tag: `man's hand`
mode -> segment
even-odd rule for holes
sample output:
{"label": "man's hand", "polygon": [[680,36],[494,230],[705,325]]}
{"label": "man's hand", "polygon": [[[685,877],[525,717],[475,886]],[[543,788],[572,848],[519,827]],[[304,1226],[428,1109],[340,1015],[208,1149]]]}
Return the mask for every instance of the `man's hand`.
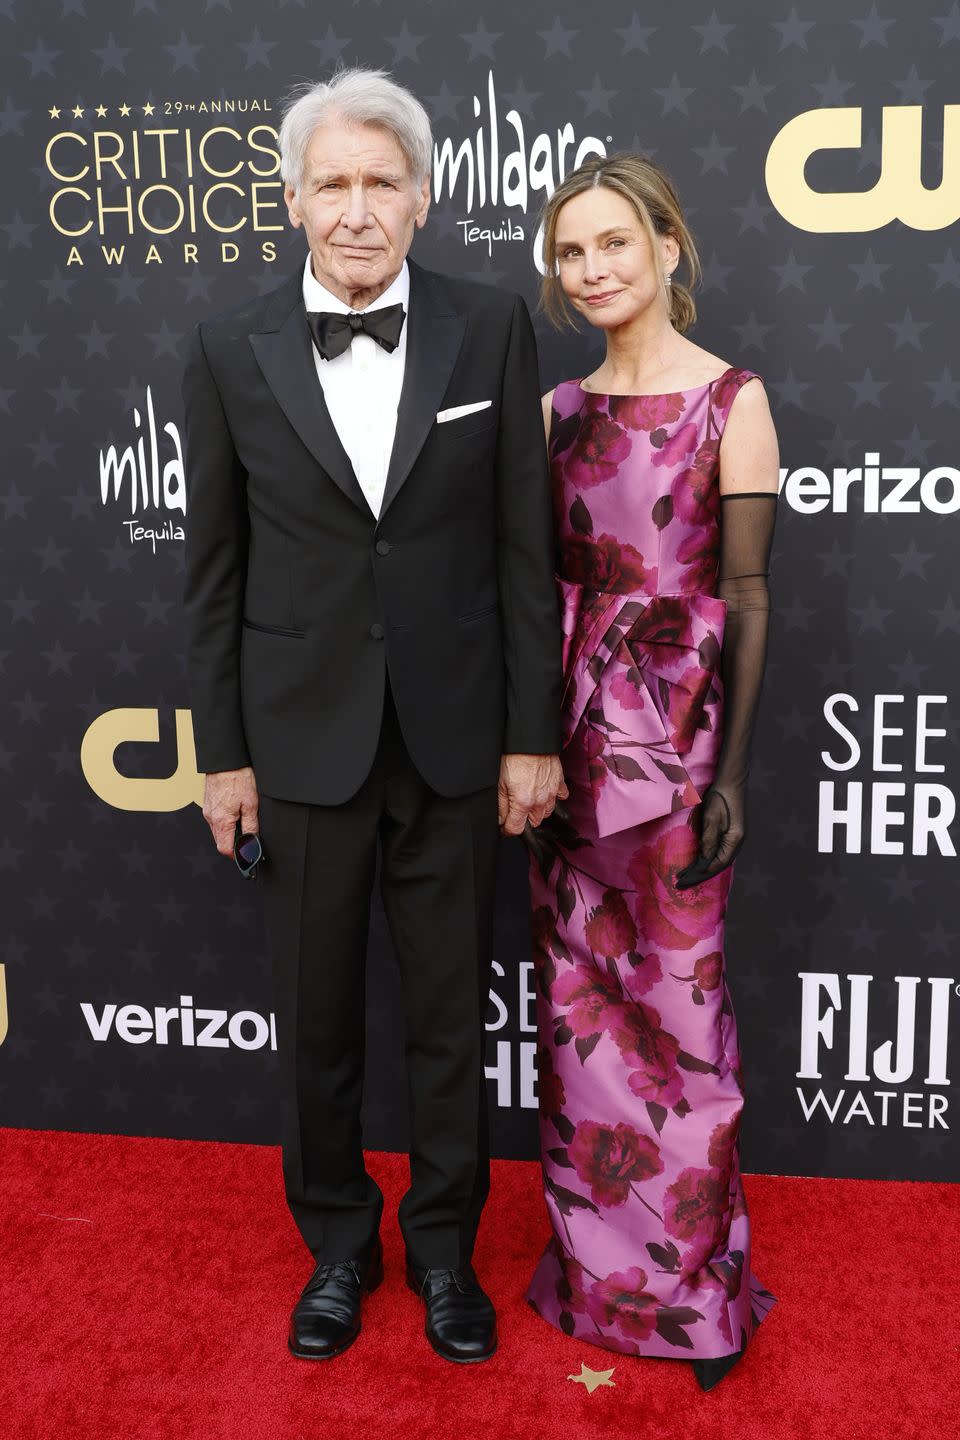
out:
{"label": "man's hand", "polygon": [[569,795],[558,756],[512,754],[502,756],[498,789],[498,808],[501,831],[507,835],[520,835],[528,821],[534,828],[553,812],[556,799],[566,799]]}
{"label": "man's hand", "polygon": [[258,818],[259,798],[253,769],[249,766],[236,770],[210,773],[206,775],[203,815],[209,826],[219,854],[233,857],[236,824],[239,819],[242,833],[258,834]]}

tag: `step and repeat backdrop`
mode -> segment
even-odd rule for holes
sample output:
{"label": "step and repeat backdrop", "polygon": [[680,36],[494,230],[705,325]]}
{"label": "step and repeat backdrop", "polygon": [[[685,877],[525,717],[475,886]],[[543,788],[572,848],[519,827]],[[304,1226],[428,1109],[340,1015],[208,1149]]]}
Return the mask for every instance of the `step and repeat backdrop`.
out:
{"label": "step and repeat backdrop", "polygon": [[[782,442],[782,486],[769,675],[752,784],[752,825],[732,897],[727,961],[747,1059],[746,1168],[770,1173],[960,1179],[956,824],[960,465],[960,371],[955,342],[960,279],[959,7],[948,0],[782,4],[610,0],[595,14],[572,2],[438,6],[419,0],[265,7],[250,0],[1,0],[2,303],[2,652],[0,864],[0,1122],[8,1125],[270,1142],[277,1139],[277,1037],[256,890],[215,854],[203,823],[184,673],[180,598],[184,539],[190,525],[179,382],[188,336],[197,320],[278,285],[303,260],[303,238],[287,227],[275,142],[282,97],[293,83],[326,77],[338,63],[383,66],[420,95],[435,122],[434,209],[412,252],[424,265],[536,296],[538,210],[557,182],[587,155],[626,148],[649,152],[675,176],[706,267],[695,339],[765,378]],[[523,849],[505,843],[490,1000],[488,1073],[495,1153],[535,1155],[536,1050]],[[371,944],[367,1143],[402,1150],[407,1142],[398,991],[385,924],[376,914]],[[600,355],[591,334],[557,336],[538,321],[543,388],[594,367]]]}

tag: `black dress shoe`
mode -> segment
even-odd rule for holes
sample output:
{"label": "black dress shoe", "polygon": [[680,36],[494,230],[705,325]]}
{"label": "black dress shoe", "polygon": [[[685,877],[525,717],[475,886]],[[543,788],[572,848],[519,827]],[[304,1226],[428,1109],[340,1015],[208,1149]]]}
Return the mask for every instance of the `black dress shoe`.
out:
{"label": "black dress shoe", "polygon": [[426,1336],[433,1349],[443,1358],[461,1364],[481,1362],[491,1357],[497,1348],[496,1316],[492,1303],[482,1289],[471,1266],[454,1269],[424,1269],[407,1263],[407,1283],[424,1301],[426,1308]]}
{"label": "black dress shoe", "polygon": [[318,1264],[292,1312],[288,1345],[292,1353],[300,1358],[324,1359],[339,1355],[351,1345],[361,1330],[361,1299],[363,1294],[372,1292],[383,1280],[382,1246],[378,1238],[368,1260],[354,1259],[341,1262]]}
{"label": "black dress shoe", "polygon": [[696,1360],[692,1362],[695,1376],[702,1390],[707,1393],[718,1384],[745,1353],[742,1349],[731,1354],[719,1358]]}

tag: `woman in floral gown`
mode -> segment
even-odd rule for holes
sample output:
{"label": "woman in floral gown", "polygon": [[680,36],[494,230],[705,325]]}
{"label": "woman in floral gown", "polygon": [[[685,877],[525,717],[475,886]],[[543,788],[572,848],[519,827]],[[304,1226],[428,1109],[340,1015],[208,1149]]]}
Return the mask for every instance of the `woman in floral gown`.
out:
{"label": "woman in floral gown", "polygon": [[570,800],[528,836],[538,985],[540,1104],[545,1196],[553,1233],[527,1295],[537,1312],[567,1334],[627,1354],[691,1358],[703,1389],[714,1386],[740,1355],[773,1299],[751,1276],[749,1224],[739,1169],[739,1130],[743,1096],[736,1026],[724,974],[724,922],[734,857],[742,841],[750,740],[762,679],[769,607],[766,576],[779,485],[776,439],[761,383],[683,337],[695,314],[690,292],[673,273],[680,265],[695,282],[699,263],[673,187],[657,166],[638,156],[593,157],[559,186],[544,214],[545,308],[556,320],[571,310],[605,332],[606,357],[592,376],[560,384],[543,402],[553,477],[565,644],[564,767]]}

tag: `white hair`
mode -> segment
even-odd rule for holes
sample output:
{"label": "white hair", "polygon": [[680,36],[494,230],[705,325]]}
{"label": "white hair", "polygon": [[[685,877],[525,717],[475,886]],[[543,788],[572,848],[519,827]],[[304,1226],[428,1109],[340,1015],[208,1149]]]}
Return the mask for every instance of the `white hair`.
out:
{"label": "white hair", "polygon": [[328,82],[308,83],[295,89],[286,102],[279,131],[281,177],[286,185],[296,191],[300,189],[307,149],[315,129],[336,118],[353,125],[379,125],[393,132],[406,157],[414,180],[421,184],[432,172],[432,137],[430,120],[423,106],[410,91],[393,81],[386,71],[360,68],[338,70]]}

